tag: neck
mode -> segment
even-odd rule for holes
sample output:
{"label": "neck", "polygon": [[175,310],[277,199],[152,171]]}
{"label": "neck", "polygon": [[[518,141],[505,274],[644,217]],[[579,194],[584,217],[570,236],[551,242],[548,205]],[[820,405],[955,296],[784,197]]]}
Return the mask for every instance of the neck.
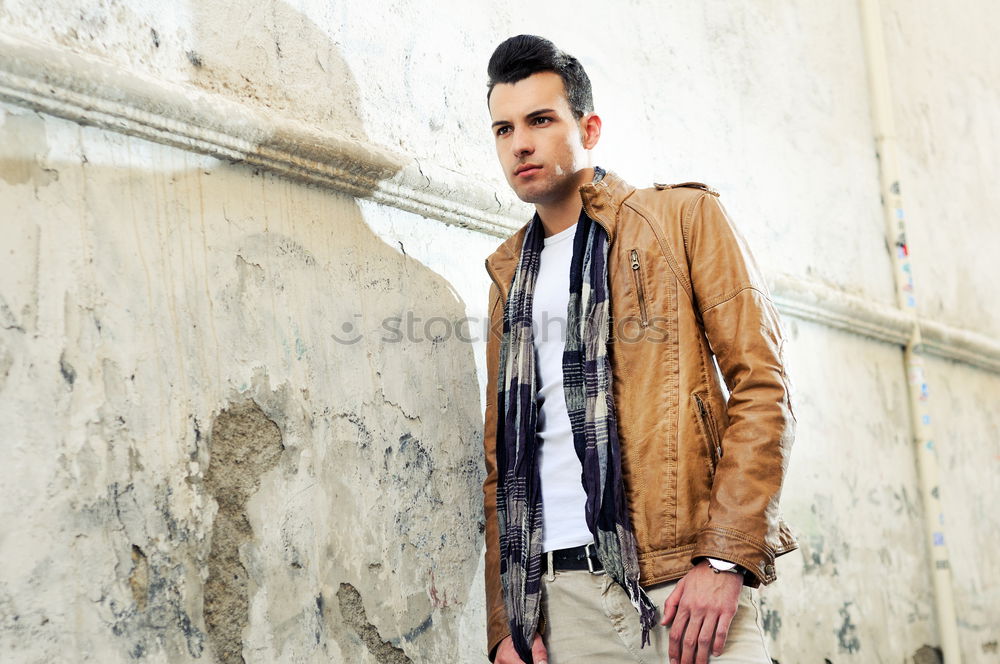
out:
{"label": "neck", "polygon": [[565,196],[553,201],[545,203],[536,203],[535,207],[543,226],[545,238],[556,234],[570,227],[578,221],[582,208],[582,203],[579,192],[579,187],[594,179],[594,169],[588,167],[578,171]]}

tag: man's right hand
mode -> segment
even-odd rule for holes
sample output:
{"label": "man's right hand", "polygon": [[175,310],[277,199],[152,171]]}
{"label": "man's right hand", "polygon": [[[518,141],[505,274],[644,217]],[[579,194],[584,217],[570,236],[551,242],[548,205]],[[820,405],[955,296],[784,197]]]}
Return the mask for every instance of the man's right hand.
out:
{"label": "man's right hand", "polygon": [[[508,635],[499,644],[494,662],[494,664],[525,664],[518,654],[513,644],[512,637]],[[536,633],[532,646],[531,651],[534,664],[547,664],[547,651],[540,635]]]}

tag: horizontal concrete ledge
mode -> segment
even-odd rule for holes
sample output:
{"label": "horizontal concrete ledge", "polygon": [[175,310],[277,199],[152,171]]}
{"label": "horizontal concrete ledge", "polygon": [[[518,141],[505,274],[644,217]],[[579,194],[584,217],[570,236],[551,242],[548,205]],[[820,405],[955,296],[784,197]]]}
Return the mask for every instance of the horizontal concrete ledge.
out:
{"label": "horizontal concrete ledge", "polygon": [[127,70],[96,57],[0,33],[0,99],[83,124],[95,126],[235,162],[243,162],[286,176],[502,238],[521,225],[514,217],[526,218],[523,204],[456,172],[420,162],[412,157],[212,93]]}
{"label": "horizontal concrete ledge", "polygon": [[920,352],[942,358],[962,362],[988,371],[1000,373],[1000,342],[989,337],[934,321],[916,318],[897,308],[876,302],[815,282],[784,274],[771,274],[768,279],[773,298],[781,313],[896,345],[905,346],[917,333]]}
{"label": "horizontal concrete ledge", "polygon": [[[358,139],[323,129],[189,86],[164,81],[122,68],[101,59],[57,47],[0,34],[0,99],[76,122],[236,162],[243,162],[288,177],[501,238],[518,228],[531,213],[523,204],[464,175]],[[785,314],[893,344],[905,344],[918,327],[924,352],[1000,373],[1000,342],[937,322],[915,320],[898,309],[813,282],[786,275],[771,275],[771,289],[780,310]]]}

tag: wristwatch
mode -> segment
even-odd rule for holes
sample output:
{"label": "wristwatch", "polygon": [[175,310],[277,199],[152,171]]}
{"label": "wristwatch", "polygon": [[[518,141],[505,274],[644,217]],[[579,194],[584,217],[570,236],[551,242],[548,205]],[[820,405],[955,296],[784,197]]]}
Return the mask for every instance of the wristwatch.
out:
{"label": "wristwatch", "polygon": [[743,576],[744,572],[743,568],[731,562],[708,557],[704,558],[707,560],[710,566],[715,573],[729,572]]}

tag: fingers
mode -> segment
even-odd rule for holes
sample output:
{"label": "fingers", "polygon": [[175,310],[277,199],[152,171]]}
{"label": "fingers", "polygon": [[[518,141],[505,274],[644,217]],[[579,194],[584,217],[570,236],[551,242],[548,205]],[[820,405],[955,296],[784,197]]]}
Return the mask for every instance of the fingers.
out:
{"label": "fingers", "polygon": [[719,617],[718,623],[716,628],[714,641],[712,649],[712,654],[717,657],[721,655],[725,646],[729,631],[734,615],[733,613],[726,612],[722,612]]}
{"label": "fingers", "polygon": [[671,664],[678,664],[682,651],[682,641],[689,621],[690,615],[686,609],[678,610],[673,618],[669,634],[668,656]]}
{"label": "fingers", "polygon": [[664,606],[664,614],[659,625],[667,625],[673,620],[683,595],[683,589],[684,579],[682,578],[677,584],[666,600]]}
{"label": "fingers", "polygon": [[678,640],[678,645],[679,655],[678,659],[671,658],[673,662],[680,664],[694,664],[695,656],[697,652],[699,637],[704,619],[702,616],[696,616],[692,615],[688,620],[686,628],[681,636]]}
{"label": "fingers", "polygon": [[533,659],[535,664],[547,664],[547,650],[540,635],[536,634],[531,650]]}
{"label": "fingers", "polygon": [[715,614],[707,615],[702,625],[697,638],[697,650],[694,660],[695,664],[708,664],[709,654],[711,648],[713,644],[718,619]]}

